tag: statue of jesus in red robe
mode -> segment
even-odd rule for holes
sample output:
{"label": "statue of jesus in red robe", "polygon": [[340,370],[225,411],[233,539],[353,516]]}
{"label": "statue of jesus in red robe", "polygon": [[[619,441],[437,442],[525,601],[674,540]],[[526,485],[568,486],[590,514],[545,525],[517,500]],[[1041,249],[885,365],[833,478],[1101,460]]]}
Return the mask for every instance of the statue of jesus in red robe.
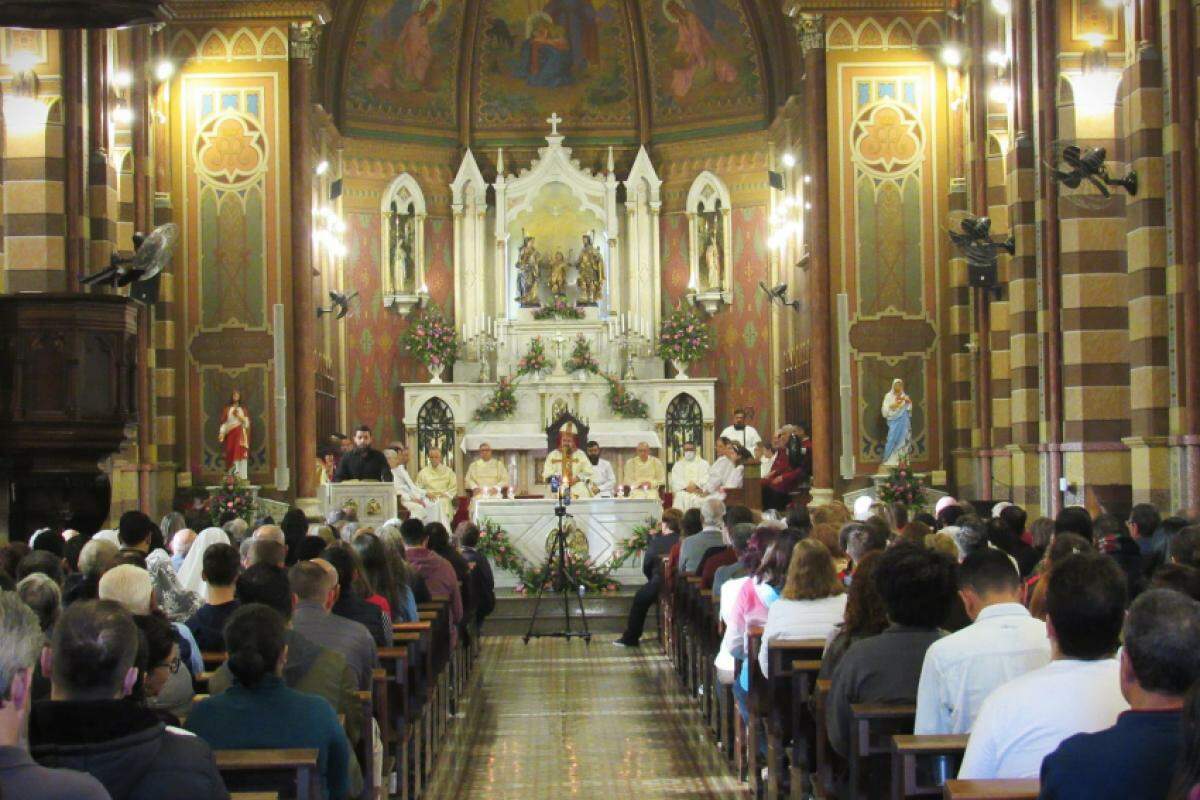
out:
{"label": "statue of jesus in red robe", "polygon": [[229,403],[223,410],[221,415],[218,440],[222,443],[225,462],[227,472],[245,480],[248,480],[248,466],[250,423],[247,411],[241,402],[240,390],[233,390]]}

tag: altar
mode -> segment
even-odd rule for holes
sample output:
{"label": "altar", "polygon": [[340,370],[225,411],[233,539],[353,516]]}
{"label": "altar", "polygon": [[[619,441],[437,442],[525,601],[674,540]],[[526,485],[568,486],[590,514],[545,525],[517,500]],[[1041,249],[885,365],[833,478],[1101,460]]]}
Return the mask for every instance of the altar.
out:
{"label": "altar", "polygon": [[[662,507],[660,501],[622,498],[595,498],[574,501],[567,508],[567,523],[573,523],[587,539],[590,557],[596,564],[604,564],[611,560],[617,544],[631,538],[635,527],[661,517]],[[520,554],[532,564],[543,563],[547,557],[547,545],[552,533],[557,530],[558,518],[554,512],[556,500],[547,499],[477,499],[472,520],[480,526],[488,520],[502,527]],[[624,584],[639,584],[644,582],[640,554],[613,573],[614,579]],[[505,588],[516,586],[516,577],[496,567],[496,585]]]}

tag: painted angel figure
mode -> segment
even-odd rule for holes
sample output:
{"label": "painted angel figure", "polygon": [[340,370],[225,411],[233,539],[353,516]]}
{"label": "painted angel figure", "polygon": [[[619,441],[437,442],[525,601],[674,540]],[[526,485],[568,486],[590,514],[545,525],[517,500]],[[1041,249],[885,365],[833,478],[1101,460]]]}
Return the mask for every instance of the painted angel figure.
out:
{"label": "painted angel figure", "polygon": [[567,281],[568,263],[561,250],[556,251],[549,264],[550,271],[549,280],[549,286],[551,294],[556,297],[566,297]]}
{"label": "painted angel figure", "polygon": [[888,434],[883,455],[883,466],[892,466],[898,463],[901,458],[907,455],[911,442],[911,425],[912,399],[905,393],[903,380],[896,378],[892,384],[892,389],[882,398],[881,415],[887,420]]}
{"label": "painted angel figure", "polygon": [[227,471],[244,480],[248,479],[248,463],[250,428],[249,416],[241,401],[240,391],[234,390],[231,394],[229,403],[222,411],[218,436],[218,441],[222,443],[225,462]]}

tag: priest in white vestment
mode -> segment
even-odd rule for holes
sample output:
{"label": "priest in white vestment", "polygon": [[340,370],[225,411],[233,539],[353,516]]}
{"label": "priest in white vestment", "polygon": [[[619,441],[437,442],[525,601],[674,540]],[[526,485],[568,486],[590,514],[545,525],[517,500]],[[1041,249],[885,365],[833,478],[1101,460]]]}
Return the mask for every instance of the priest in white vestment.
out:
{"label": "priest in white vestment", "polygon": [[600,449],[598,443],[591,441],[587,445],[587,457],[591,467],[590,487],[593,495],[601,497],[614,497],[616,490],[616,475],[611,463],[600,457]]}
{"label": "priest in white vestment", "polygon": [[702,486],[708,497],[723,499],[727,483],[735,473],[736,467],[734,460],[734,446],[726,437],[722,437],[717,441],[716,450],[718,456],[710,466],[705,480]]}
{"label": "priest in white vestment", "polygon": [[719,436],[740,445],[753,452],[754,448],[763,438],[753,426],[747,424],[744,410],[739,408],[734,410],[733,423],[720,432]]}
{"label": "priest in white vestment", "polygon": [[664,464],[658,457],[650,455],[650,448],[647,442],[638,442],[635,457],[626,463],[624,473],[624,481],[630,488],[630,498],[658,500],[660,490],[666,483],[666,470]]}
{"label": "priest in white vestment", "polygon": [[504,464],[499,459],[494,458],[490,444],[485,442],[480,444],[478,451],[480,457],[470,465],[465,476],[465,488],[475,497],[501,497],[508,486],[509,480],[508,472]]}
{"label": "priest in white vestment", "polygon": [[442,521],[439,508],[428,500],[424,491],[413,481],[404,464],[407,459],[407,450],[402,446],[396,449],[389,449],[382,451],[393,474],[393,481],[400,505],[407,509],[411,517],[426,522]]}
{"label": "priest in white vestment", "polygon": [[443,455],[439,448],[429,448],[427,455],[429,463],[419,471],[416,482],[419,487],[424,490],[429,501],[441,507],[442,513],[448,520],[453,517],[453,501],[458,495],[457,477],[452,469],[443,463]]}
{"label": "priest in white vestment", "polygon": [[684,457],[673,465],[670,477],[670,484],[673,495],[673,507],[685,511],[692,508],[699,508],[708,495],[705,489],[709,468],[708,463],[700,457],[694,443],[688,442],[683,447]]}
{"label": "priest in white vestment", "polygon": [[568,487],[573,499],[585,499],[591,496],[589,484],[592,474],[592,466],[585,454],[575,448],[575,434],[565,426],[559,432],[559,448],[549,453],[543,466],[542,477],[544,481],[549,482],[551,478],[557,476],[561,485]]}

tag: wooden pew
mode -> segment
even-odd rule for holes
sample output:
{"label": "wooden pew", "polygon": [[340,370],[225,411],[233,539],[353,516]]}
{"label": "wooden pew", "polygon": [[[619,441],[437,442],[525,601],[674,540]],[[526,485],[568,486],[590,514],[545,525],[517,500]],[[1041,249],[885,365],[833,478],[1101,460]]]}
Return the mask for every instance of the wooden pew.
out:
{"label": "wooden pew", "polygon": [[1036,800],[1040,793],[1039,781],[1035,779],[994,779],[992,780],[948,780],[944,788],[943,797],[947,800]]}
{"label": "wooden pew", "polygon": [[277,792],[265,791],[261,792],[253,791],[248,792],[232,792],[230,795],[230,800],[278,800],[279,796]]}
{"label": "wooden pew", "polygon": [[320,777],[318,769],[318,749],[267,749],[221,750],[214,751],[216,765],[229,790],[261,790],[266,788],[300,800],[314,800],[321,797],[321,788],[317,783]]}
{"label": "wooden pew", "polygon": [[[824,639],[778,639],[764,643],[768,650],[768,673],[766,681],[767,791],[767,798],[779,798],[782,794],[783,760],[785,743],[791,742],[791,767],[794,777],[802,781],[810,766],[808,751],[815,732],[809,703],[812,683],[816,678],[825,644]],[[750,665],[752,670],[759,670],[758,661]]]}
{"label": "wooden pew", "polygon": [[892,800],[921,797],[941,797],[943,789],[943,783],[921,784],[918,769],[919,762],[928,763],[934,759],[944,759],[945,770],[942,774],[948,777],[956,774],[968,741],[968,734],[956,735],[897,735],[892,737],[892,760],[891,764]]}
{"label": "wooden pew", "polygon": [[826,708],[831,688],[831,679],[816,679],[813,700],[813,714],[816,727],[815,735],[816,769],[814,784],[819,798],[834,796],[834,762],[835,754],[829,744],[826,721]]}
{"label": "wooden pew", "polygon": [[890,783],[889,772],[891,752],[891,737],[896,734],[911,734],[916,710],[915,705],[851,704],[850,767],[850,797],[854,800],[865,797],[874,799],[886,796]]}

